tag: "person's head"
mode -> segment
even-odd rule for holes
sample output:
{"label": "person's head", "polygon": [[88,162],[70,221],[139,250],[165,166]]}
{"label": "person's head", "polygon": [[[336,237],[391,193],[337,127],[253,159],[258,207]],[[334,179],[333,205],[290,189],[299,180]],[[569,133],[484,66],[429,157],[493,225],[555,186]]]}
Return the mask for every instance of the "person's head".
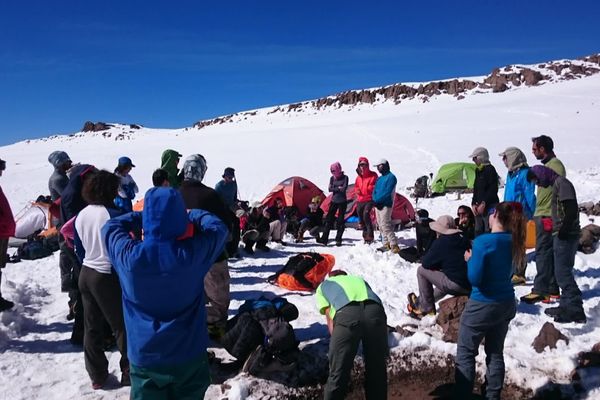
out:
{"label": "person's head", "polygon": [[129,173],[135,166],[132,162],[132,161],[129,157],[123,156],[118,159],[118,164],[116,168],[115,169],[115,173],[117,173],[121,175],[125,175]]}
{"label": "person's head", "polygon": [[184,180],[202,182],[207,169],[207,164],[205,158],[200,154],[195,154],[186,158],[183,165],[182,170],[183,170]]}
{"label": "person's head", "polygon": [[509,171],[515,171],[522,167],[527,166],[527,160],[525,155],[519,148],[515,147],[508,147],[502,152],[498,154],[502,159],[503,162]]}
{"label": "person's head", "polygon": [[478,147],[473,150],[473,151],[470,156],[469,156],[476,165],[482,165],[489,164],[489,153],[487,149],[483,147]]}
{"label": "person's head", "polygon": [[442,215],[432,222],[430,222],[429,227],[439,235],[437,236],[444,235],[450,235],[458,233],[462,233],[456,226],[454,219],[449,215]]}
{"label": "person's head", "polygon": [[114,208],[114,200],[117,195],[120,182],[120,178],[114,174],[104,170],[101,170],[96,172],[92,172],[87,179],[83,182],[82,195],[83,199],[90,205],[101,205],[107,207]]}
{"label": "person's head", "polygon": [[349,274],[343,270],[339,269],[337,270],[333,270],[329,272],[328,276],[330,277],[341,276],[345,276]]}
{"label": "person's head", "polygon": [[514,265],[522,265],[525,261],[525,247],[526,221],[523,213],[523,209],[521,204],[517,202],[500,202],[494,209],[490,211],[489,221],[492,232],[497,232],[501,231],[510,232],[512,236],[512,257]]}
{"label": "person's head", "polygon": [[342,168],[340,163],[338,162],[334,162],[330,167],[330,171],[333,177],[338,178],[340,178],[343,174]]}
{"label": "person's head", "polygon": [[547,187],[552,186],[559,175],[553,170],[545,166],[541,165],[535,165],[528,170],[527,176],[527,180],[534,183],[538,186],[543,187]]}
{"label": "person's head", "polygon": [[286,205],[285,204],[283,200],[283,199],[278,197],[278,198],[275,199],[275,206],[278,208],[282,208]]}
{"label": "person's head", "polygon": [[312,198],[310,204],[309,202],[309,207],[312,212],[315,212],[319,207],[321,203],[321,197],[317,195]]}
{"label": "person's head", "polygon": [[142,220],[145,241],[158,240],[175,240],[185,232],[189,223],[189,219],[183,199],[179,191],[169,187],[156,187],[148,190],[145,195],[144,200],[144,207],[142,213]]}
{"label": "person's head", "polygon": [[1,159],[0,160],[0,175],[1,177],[6,168],[6,161]]}
{"label": "person's head", "polygon": [[376,167],[378,172],[382,175],[384,175],[390,172],[390,167],[389,162],[384,158],[382,158],[377,161],[374,165]]}
{"label": "person's head", "polygon": [[532,138],[532,152],[537,160],[543,160],[554,154],[554,145],[553,141],[551,137],[544,135]]}
{"label": "person's head", "polygon": [[225,168],[222,178],[227,182],[230,182],[235,180],[235,172],[234,168],[229,167]]}
{"label": "person's head", "polygon": [[62,172],[66,172],[68,170],[72,167],[72,162],[70,158],[66,152],[62,151],[54,151],[48,156],[48,160],[51,165],[57,170]]}
{"label": "person's head", "polygon": [[418,209],[416,212],[416,221],[419,223],[421,223],[429,219],[429,212],[425,209]]}
{"label": "person's head", "polygon": [[462,205],[458,207],[457,211],[457,215],[459,222],[459,224],[467,224],[473,222],[474,222],[474,216],[473,212],[471,208],[465,205]]}
{"label": "person's head", "polygon": [[39,195],[36,200],[35,203],[40,204],[48,204],[52,203],[51,196],[45,195]]}
{"label": "person's head", "polygon": [[161,158],[161,168],[167,168],[174,167],[176,168],[179,162],[182,155],[176,151],[171,149],[170,149],[163,151]]}
{"label": "person's head", "polygon": [[366,171],[369,171],[369,162],[367,158],[365,157],[360,157],[358,163],[357,168],[357,172],[359,175],[363,175]]}
{"label": "person's head", "polygon": [[156,187],[169,187],[170,185],[168,178],[168,174],[166,170],[159,168],[154,171],[152,177],[153,186]]}

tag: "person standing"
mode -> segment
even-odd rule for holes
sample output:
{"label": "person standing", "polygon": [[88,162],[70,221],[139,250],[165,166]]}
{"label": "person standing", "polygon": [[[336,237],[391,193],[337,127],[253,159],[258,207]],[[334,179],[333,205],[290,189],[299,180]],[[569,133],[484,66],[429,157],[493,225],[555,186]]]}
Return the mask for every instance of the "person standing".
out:
{"label": "person standing", "polygon": [[546,314],[554,318],[554,322],[563,323],[586,323],[586,318],[582,304],[582,296],[573,275],[573,269],[580,236],[579,212],[575,189],[572,183],[566,178],[559,175],[548,167],[537,165],[531,168],[528,174],[528,179],[535,182],[540,187],[545,188],[552,187],[551,203],[554,276],[561,292],[559,307],[545,309]]}
{"label": "person standing", "polygon": [[227,244],[226,248],[230,258],[239,256],[240,228],[240,221],[236,214],[239,208],[238,203],[238,191],[234,168],[226,167],[221,179],[215,186],[215,190],[221,198],[230,212],[231,228],[231,239]]}
{"label": "person standing", "polygon": [[[150,189],[145,196],[143,213],[133,212],[108,220],[102,230],[108,253],[121,282],[123,299],[131,382],[131,399],[202,399],[210,382],[210,376],[206,350],[208,341],[204,300],[204,276],[222,252],[229,233],[227,227],[218,217],[204,210],[192,209],[188,214],[181,194],[172,188],[159,187]],[[128,233],[141,227],[144,231],[144,241],[133,239]]]}
{"label": "person standing", "polygon": [[[551,207],[552,187],[543,187],[538,185],[537,189],[536,204],[534,219],[536,227],[536,243],[535,248],[536,274],[532,291],[519,299],[523,302],[531,304],[538,302],[552,302],[560,298],[559,288],[555,276],[554,256],[552,230],[553,232]],[[566,177],[565,165],[555,156],[553,139],[548,136],[542,135],[532,138],[532,152],[537,160],[560,176]]]}
{"label": "person standing", "polygon": [[372,243],[374,239],[374,233],[371,217],[371,211],[373,207],[373,201],[372,196],[376,181],[377,181],[377,173],[369,169],[369,160],[365,157],[360,157],[356,171],[357,175],[355,182],[355,190],[357,201],[357,212],[360,226],[362,227],[362,233],[363,239],[366,244]]}
{"label": "person standing", "polygon": [[[16,226],[11,208],[9,203],[0,186],[0,285],[1,287],[2,273],[2,269],[5,268],[7,261],[7,251],[9,238],[15,234],[15,228]],[[0,312],[11,309],[15,304],[11,301],[4,299],[0,289]],[[6,168],[6,164],[5,160],[0,159],[0,175],[1,177]]]}
{"label": "person standing", "polygon": [[479,351],[479,345],[485,338],[486,366],[486,384],[484,397],[488,399],[501,399],[505,370],[503,352],[505,339],[509,324],[516,314],[516,303],[511,279],[513,261],[523,259],[525,252],[525,221],[520,203],[503,202],[495,206],[495,211],[489,216],[491,233],[483,234],[475,238],[472,250],[465,251],[464,258],[467,263],[467,277],[473,289],[461,317],[458,336],[455,372],[455,399],[467,399],[471,397],[475,379],[475,359]]}
{"label": "person standing", "polygon": [[72,167],[72,161],[66,152],[62,151],[53,151],[48,157],[48,162],[55,168],[49,179],[48,185],[51,198],[52,201],[56,201],[61,195],[68,183],[69,179],[66,172]]}
{"label": "person standing", "polygon": [[89,205],[79,212],[75,220],[75,234],[74,241],[76,254],[82,266],[80,271],[78,285],[84,309],[84,333],[83,340],[85,365],[94,390],[102,388],[108,377],[108,361],[104,353],[105,321],[107,322],[116,340],[117,346],[121,354],[120,367],[122,373],[120,382],[124,386],[129,386],[130,382],[125,327],[123,317],[122,292],[118,277],[112,270],[112,264],[101,236],[101,230],[108,219],[122,214],[113,203],[121,182],[118,176],[107,171],[99,171],[86,180],[82,189],[82,196]]}
{"label": "person standing", "polygon": [[376,212],[376,218],[379,229],[383,237],[383,245],[380,250],[385,251],[390,250],[396,254],[400,252],[392,223],[392,216],[397,180],[394,174],[390,170],[389,162],[385,159],[380,159],[375,165],[378,171],[382,175],[377,179],[372,196]]}
{"label": "person standing", "polygon": [[114,172],[120,179],[120,184],[118,190],[118,194],[115,198],[114,202],[117,207],[125,212],[132,212],[132,202],[139,190],[137,185],[130,173],[135,166],[130,158],[125,156],[119,158],[117,167],[115,168]]}
{"label": "person standing", "polygon": [[326,217],[325,227],[319,242],[324,245],[328,244],[330,231],[334,226],[334,220],[336,220],[336,235],[335,242],[336,246],[341,246],[345,225],[345,216],[347,205],[346,193],[348,186],[348,177],[345,175],[339,162],[335,162],[330,167],[330,171],[332,175],[329,182],[329,192],[332,193],[332,197]]}
{"label": "person standing", "polygon": [[[527,174],[529,170],[526,157],[521,150],[515,147],[509,147],[499,154],[508,170],[505,186],[504,197],[504,201],[521,203],[523,210],[523,214],[528,221],[532,219],[534,214],[536,205],[535,184],[527,180]],[[525,275],[527,264],[525,257],[521,262],[513,266],[513,274],[512,281],[514,285],[522,285],[526,283]]]}
{"label": "person standing", "polygon": [[163,151],[161,158],[161,169],[167,171],[170,186],[176,189],[178,188],[182,180],[178,166],[178,164],[182,155],[176,151],[171,149]]}
{"label": "person standing", "polygon": [[341,400],[345,398],[351,373],[359,343],[362,343],[365,366],[365,394],[367,399],[385,400],[387,396],[387,379],[386,360],[389,351],[388,344],[387,318],[380,298],[373,292],[368,283],[358,276],[347,275],[345,271],[337,270],[330,273],[328,278],[319,285],[316,291],[316,298],[317,306],[321,314],[325,315],[331,338],[329,348],[329,375],[324,390],[324,400]]}
{"label": "person standing", "polygon": [[475,216],[475,236],[485,233],[490,232],[489,219],[489,213],[499,201],[498,194],[499,179],[496,170],[490,163],[488,149],[481,147],[477,147],[469,157],[471,158],[476,165],[475,179],[473,191],[472,205],[472,209]]}
{"label": "person standing", "polygon": [[[182,170],[184,179],[179,189],[187,209],[200,209],[205,210],[217,216],[229,228],[231,224],[229,211],[216,191],[202,183],[207,169],[206,159],[200,154],[194,154],[185,159]],[[204,290],[207,302],[206,311],[209,332],[216,337],[220,337],[224,333],[227,320],[230,301],[230,277],[228,263],[228,255],[225,248],[221,253],[207,272],[204,279]]]}

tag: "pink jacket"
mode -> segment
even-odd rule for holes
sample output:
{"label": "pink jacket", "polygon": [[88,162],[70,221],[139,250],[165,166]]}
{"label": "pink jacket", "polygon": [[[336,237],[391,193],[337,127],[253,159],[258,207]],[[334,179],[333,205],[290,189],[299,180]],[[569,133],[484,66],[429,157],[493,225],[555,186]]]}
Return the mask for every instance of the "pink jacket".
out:
{"label": "pink jacket", "polygon": [[10,205],[1,188],[0,189],[0,239],[7,239],[15,234],[15,228],[16,226]]}

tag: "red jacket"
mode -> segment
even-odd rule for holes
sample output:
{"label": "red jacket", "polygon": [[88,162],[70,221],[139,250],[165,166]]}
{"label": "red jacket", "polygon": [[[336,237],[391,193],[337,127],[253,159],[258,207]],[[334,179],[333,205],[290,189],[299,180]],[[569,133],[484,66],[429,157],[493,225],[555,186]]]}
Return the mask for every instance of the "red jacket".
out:
{"label": "red jacket", "polygon": [[359,172],[359,168],[357,166],[357,171],[358,175],[355,182],[355,191],[357,198],[357,202],[365,202],[372,201],[372,195],[377,179],[377,173],[370,170],[368,166],[370,161],[365,157],[359,157],[359,163],[367,163],[367,168],[362,177]]}
{"label": "red jacket", "polygon": [[15,230],[15,223],[11,209],[7,199],[4,194],[0,187],[0,239],[7,239],[12,236],[14,236]]}

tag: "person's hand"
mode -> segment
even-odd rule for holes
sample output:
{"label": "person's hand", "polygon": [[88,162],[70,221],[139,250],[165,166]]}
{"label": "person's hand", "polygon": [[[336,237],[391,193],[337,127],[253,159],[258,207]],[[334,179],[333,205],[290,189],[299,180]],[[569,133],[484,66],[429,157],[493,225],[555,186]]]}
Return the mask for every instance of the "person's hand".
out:
{"label": "person's hand", "polygon": [[478,204],[476,203],[477,204],[473,204],[471,208],[472,208],[473,213],[475,216],[479,215],[478,210]]}
{"label": "person's hand", "polygon": [[479,203],[479,205],[477,207],[477,214],[482,215],[484,215],[486,207],[486,204],[484,200],[483,202]]}
{"label": "person's hand", "polygon": [[467,250],[466,250],[464,254],[464,258],[465,262],[468,262],[472,255],[472,251],[473,250],[469,249]]}

